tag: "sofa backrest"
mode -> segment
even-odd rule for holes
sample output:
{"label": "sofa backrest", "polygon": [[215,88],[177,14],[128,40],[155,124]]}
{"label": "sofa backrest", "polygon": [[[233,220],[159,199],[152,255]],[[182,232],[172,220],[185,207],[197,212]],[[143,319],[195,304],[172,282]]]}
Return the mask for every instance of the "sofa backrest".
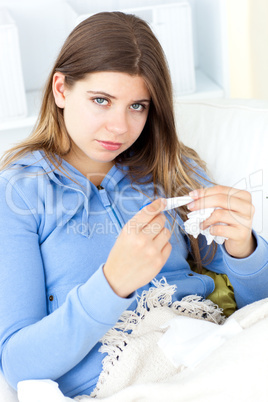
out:
{"label": "sofa backrest", "polygon": [[268,240],[268,197],[268,161],[268,101],[223,99],[225,100],[218,100],[176,101],[175,110],[176,123],[179,137],[184,144],[195,149],[206,163],[211,178],[217,183],[251,191],[254,206],[256,209],[253,224],[255,231]]}

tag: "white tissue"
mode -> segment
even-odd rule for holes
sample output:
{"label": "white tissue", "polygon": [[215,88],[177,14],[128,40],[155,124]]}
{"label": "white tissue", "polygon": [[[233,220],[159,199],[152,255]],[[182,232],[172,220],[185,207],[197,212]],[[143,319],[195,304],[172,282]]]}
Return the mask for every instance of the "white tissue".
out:
{"label": "white tissue", "polygon": [[219,244],[223,244],[226,239],[228,238],[220,236],[215,236],[210,233],[210,228],[202,229],[200,227],[200,223],[207,219],[213,212],[216,208],[206,208],[197,211],[193,211],[188,214],[187,213],[188,220],[184,222],[184,227],[186,232],[192,235],[196,238],[200,233],[204,235],[205,235],[207,243],[207,244],[211,244],[213,240]]}
{"label": "white tissue", "polygon": [[167,198],[166,201],[166,206],[164,210],[168,210],[180,207],[181,206],[185,205],[195,200],[189,196],[179,196],[181,197],[177,197]]}
{"label": "white tissue", "polygon": [[221,346],[224,342],[242,331],[242,328],[235,319],[229,319],[222,325],[215,324],[211,322],[183,316],[178,316],[166,323],[163,327],[164,328],[168,327],[168,329],[158,342],[158,345],[162,350],[166,356],[172,363],[176,367],[184,366],[193,368],[200,362],[212,353],[216,349]]}

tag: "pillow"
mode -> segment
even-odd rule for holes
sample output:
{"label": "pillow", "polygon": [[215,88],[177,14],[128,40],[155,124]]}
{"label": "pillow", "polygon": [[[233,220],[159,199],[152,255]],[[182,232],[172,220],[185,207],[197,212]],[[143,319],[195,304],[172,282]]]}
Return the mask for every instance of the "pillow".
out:
{"label": "pillow", "polygon": [[210,176],[217,183],[241,189],[245,189],[251,192],[254,205],[256,209],[253,223],[253,227],[257,233],[268,239],[268,186],[268,101],[221,99],[223,100],[175,101],[175,115],[179,138],[186,145],[196,150],[202,159],[206,162]]}

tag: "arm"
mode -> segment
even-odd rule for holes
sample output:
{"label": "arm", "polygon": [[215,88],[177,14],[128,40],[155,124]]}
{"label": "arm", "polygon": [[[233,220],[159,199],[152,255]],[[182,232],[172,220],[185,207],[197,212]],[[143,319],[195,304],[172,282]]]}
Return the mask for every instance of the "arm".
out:
{"label": "arm", "polygon": [[116,295],[110,287],[105,278],[101,266],[86,283],[73,289],[61,307],[51,314],[47,316],[47,298],[44,271],[39,246],[38,228],[40,223],[37,214],[30,213],[35,209],[16,190],[12,191],[12,203],[6,195],[6,181],[0,178],[0,191],[2,195],[0,199],[0,267],[1,271],[0,280],[0,335],[1,367],[7,379],[15,389],[19,380],[37,378],[50,378],[55,380],[72,368],[81,360],[116,321],[123,311],[130,305],[134,298],[124,299]]}
{"label": "arm", "polygon": [[[0,250],[1,271],[0,284],[0,325],[2,369],[8,381],[15,387],[18,381],[25,379],[48,378],[55,380],[77,365],[90,351],[100,339],[115,323],[121,314],[134,300],[133,292],[139,287],[150,281],[162,267],[169,255],[171,247],[168,241],[171,233],[164,228],[164,220],[158,205],[153,204],[136,215],[123,229],[105,265],[105,276],[102,266],[82,285],[76,287],[70,291],[65,302],[51,314],[47,315],[47,299],[45,277],[39,245],[38,231],[40,220],[33,208],[18,189],[12,192],[13,199],[12,203],[18,207],[19,215],[3,196],[0,201],[0,241],[3,246]],[[6,195],[5,180],[0,179],[0,191]]]}
{"label": "arm", "polygon": [[[252,231],[252,221],[254,212],[254,208],[251,202],[251,195],[247,192],[223,186],[215,186],[213,187],[199,190],[194,194],[195,200],[194,205],[190,206],[191,210],[210,207],[219,207],[222,209],[216,209],[213,213],[207,220],[203,222],[203,229],[213,225],[211,229],[211,234],[223,236],[228,238],[222,246],[218,246],[217,252],[211,263],[207,265],[207,268],[213,271],[227,274],[234,288],[236,300],[239,307],[263,298],[268,297],[268,245],[265,240]],[[202,251],[203,257],[207,251],[207,246]],[[202,244],[205,240],[200,237]],[[219,225],[219,223],[225,223],[225,225]]]}

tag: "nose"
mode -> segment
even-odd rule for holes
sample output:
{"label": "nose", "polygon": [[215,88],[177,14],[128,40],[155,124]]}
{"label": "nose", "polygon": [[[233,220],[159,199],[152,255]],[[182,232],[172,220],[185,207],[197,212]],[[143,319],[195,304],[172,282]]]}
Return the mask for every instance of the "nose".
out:
{"label": "nose", "polygon": [[126,111],[120,111],[116,110],[118,111],[114,111],[107,122],[106,127],[109,132],[119,135],[125,134],[128,130],[128,126],[127,117]]}

